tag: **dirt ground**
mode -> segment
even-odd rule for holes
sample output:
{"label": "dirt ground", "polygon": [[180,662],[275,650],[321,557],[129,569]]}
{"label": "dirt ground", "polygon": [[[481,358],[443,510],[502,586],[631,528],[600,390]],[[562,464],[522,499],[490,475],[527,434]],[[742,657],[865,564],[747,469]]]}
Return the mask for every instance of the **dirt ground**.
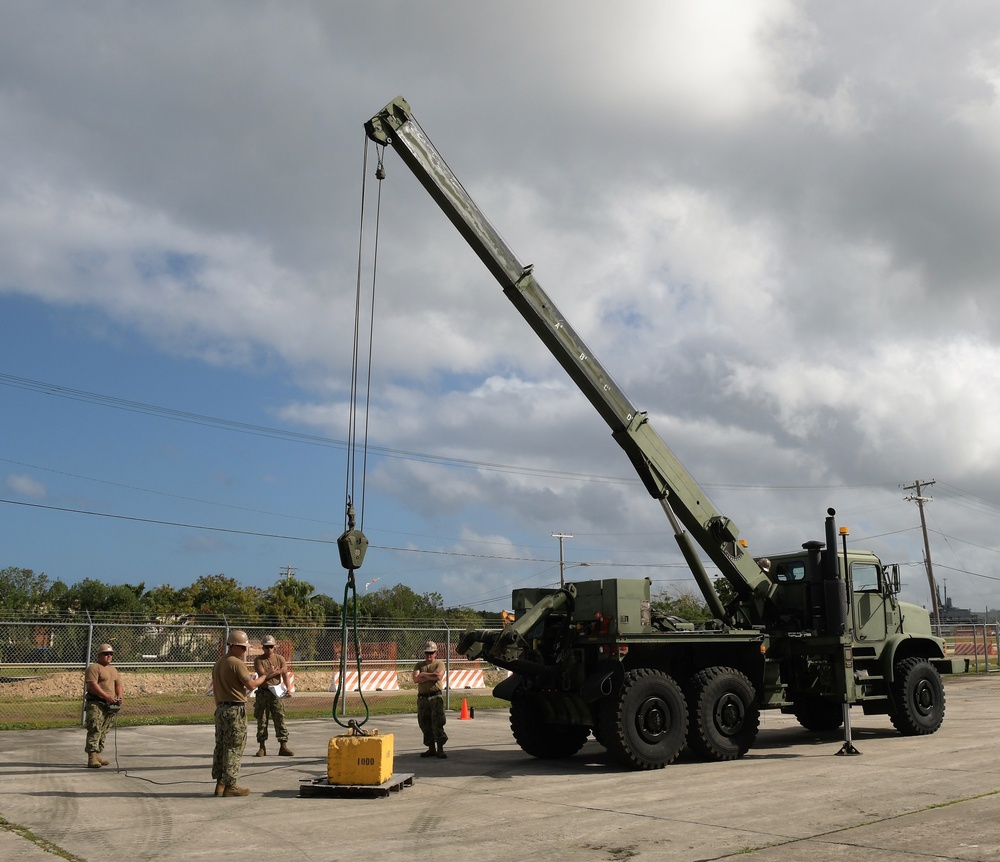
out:
{"label": "dirt ground", "polygon": [[[187,673],[161,673],[124,670],[120,671],[124,688],[127,696],[146,694],[166,694],[187,692],[204,694],[209,686],[211,676],[210,671],[198,669]],[[79,671],[48,674],[35,678],[16,681],[0,682],[0,697],[18,697],[28,699],[56,697],[79,697],[82,691],[83,674]],[[330,690],[332,675],[330,671],[295,672],[296,692],[326,692]]]}

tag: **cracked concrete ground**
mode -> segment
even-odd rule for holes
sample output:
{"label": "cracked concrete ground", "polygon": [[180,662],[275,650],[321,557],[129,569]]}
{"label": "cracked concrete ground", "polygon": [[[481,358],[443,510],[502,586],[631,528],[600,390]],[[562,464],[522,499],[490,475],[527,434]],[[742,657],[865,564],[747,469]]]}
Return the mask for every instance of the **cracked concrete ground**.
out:
{"label": "cracked concrete ground", "polygon": [[715,860],[736,857],[761,862],[912,862],[916,860],[1000,860],[1000,743],[996,729],[1000,676],[946,679],[947,714],[940,732],[928,737],[900,737],[885,716],[866,717],[852,710],[853,740],[860,756],[840,757],[841,737],[806,732],[790,717],[764,712],[756,746],[737,763],[705,764],[685,755],[664,770],[627,773],[611,762],[593,739],[569,761],[540,761],[524,754],[512,741],[505,711],[478,711],[471,721],[449,713],[449,759],[425,759],[414,715],[373,718],[366,727],[395,735],[394,773],[413,776],[412,783],[382,798],[299,798],[299,783],[325,776],[328,739],[344,731],[331,720],[304,720],[291,723],[292,758],[245,756],[240,783],[253,792],[245,799],[216,799],[211,774],[212,726],[123,727],[110,737],[105,752],[112,765],[98,770],[84,769],[83,729],[0,732],[0,858],[28,862],[48,860],[235,860],[255,856],[300,862],[372,859],[495,862],[526,859],[610,862],[617,860]]}

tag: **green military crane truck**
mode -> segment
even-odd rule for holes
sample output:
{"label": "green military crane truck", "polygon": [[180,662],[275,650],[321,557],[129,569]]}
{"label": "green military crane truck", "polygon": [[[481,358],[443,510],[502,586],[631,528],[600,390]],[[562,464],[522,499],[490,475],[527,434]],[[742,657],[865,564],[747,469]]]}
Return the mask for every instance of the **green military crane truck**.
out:
{"label": "green military crane truck", "polygon": [[[714,619],[696,628],[652,613],[649,579],[582,580],[557,589],[517,589],[513,594],[514,621],[502,630],[472,630],[463,636],[458,651],[512,672],[493,694],[510,702],[512,736],[524,751],[538,758],[565,758],[576,754],[592,734],[617,761],[633,769],[655,769],[671,763],[685,747],[708,761],[729,761],[743,756],[755,741],[763,708],[793,714],[806,729],[834,731],[846,722],[849,746],[850,706],[860,706],[866,714],[886,714],[903,735],[933,734],[942,723],[946,706],[941,674],[961,672],[965,663],[946,657],[943,640],[933,635],[928,611],[899,600],[899,567],[883,565],[872,552],[847,548],[846,531],[838,531],[833,510],[827,510],[824,541],[805,541],[800,550],[757,562],[746,550],[733,521],[718,512],[651,425],[646,412],[637,411],[539,285],[531,266],[522,264],[478,208],[414,118],[405,99],[396,98],[364,125],[372,142],[395,150],[501,285],[505,294],[607,423],[652,497],[659,502]],[[699,547],[732,586],[736,598],[724,605],[702,563]]]}

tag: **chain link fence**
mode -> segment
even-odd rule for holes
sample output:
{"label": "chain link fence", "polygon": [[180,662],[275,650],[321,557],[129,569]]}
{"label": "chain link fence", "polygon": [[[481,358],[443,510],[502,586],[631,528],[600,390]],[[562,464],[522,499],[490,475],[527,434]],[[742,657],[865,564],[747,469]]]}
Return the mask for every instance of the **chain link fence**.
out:
{"label": "chain link fence", "polygon": [[[341,626],[278,625],[185,619],[168,623],[7,619],[0,611],[0,730],[42,726],[65,726],[82,723],[84,704],[84,671],[101,643],[110,643],[115,651],[114,664],[122,675],[125,696],[120,724],[210,722],[215,708],[210,688],[212,666],[224,651],[230,629],[244,629],[251,640],[247,660],[252,670],[253,658],[262,654],[261,641],[267,634],[277,638],[277,650],[291,664],[295,679],[295,693],[285,706],[290,717],[331,716],[337,694],[337,715],[346,718],[362,715],[369,706],[381,712],[415,712],[415,686],[411,681],[412,668],[423,656],[425,641],[434,640],[448,668],[446,708],[456,708],[455,699],[466,698],[481,708],[507,706],[489,692],[507,673],[484,663],[468,661],[455,650],[461,631],[430,625],[360,627],[346,633]],[[1000,670],[1000,624],[971,622],[943,625],[936,633],[945,640],[947,654],[967,658],[970,673],[993,673]],[[342,683],[338,677],[343,653],[347,672]]]}
{"label": "chain link fence", "polygon": [[[291,718],[331,716],[337,694],[337,716],[356,717],[371,706],[382,712],[414,712],[416,687],[410,679],[414,665],[423,658],[425,642],[434,640],[447,667],[446,706],[454,709],[453,698],[469,698],[480,708],[507,705],[491,696],[491,690],[507,673],[481,662],[470,662],[454,650],[462,632],[439,626],[367,626],[346,632],[339,626],[241,624],[236,621],[118,622],[99,621],[7,620],[0,617],[0,730],[42,726],[68,726],[82,722],[84,703],[84,672],[102,642],[111,644],[125,691],[119,724],[211,722],[215,706],[210,687],[212,666],[225,651],[230,629],[246,630],[251,643],[246,660],[252,671],[254,658],[262,654],[261,642],[267,634],[277,639],[277,650],[291,665],[296,690],[285,706]],[[340,680],[341,654],[345,656],[346,675]]]}
{"label": "chain link fence", "polygon": [[991,623],[966,622],[943,624],[935,628],[935,634],[944,639],[946,653],[950,656],[966,659],[970,673],[993,673],[999,671],[998,657],[1000,653],[1000,623]]}

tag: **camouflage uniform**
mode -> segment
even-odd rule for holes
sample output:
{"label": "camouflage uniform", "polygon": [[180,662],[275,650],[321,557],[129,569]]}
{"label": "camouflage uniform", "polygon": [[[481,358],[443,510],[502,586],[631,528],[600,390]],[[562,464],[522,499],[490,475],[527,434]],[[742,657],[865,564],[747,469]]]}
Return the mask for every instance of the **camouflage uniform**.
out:
{"label": "camouflage uniform", "polygon": [[220,658],[213,669],[213,689],[216,700],[215,721],[215,746],[213,756],[212,777],[227,788],[236,786],[246,742],[247,731],[245,690],[250,680],[249,670],[241,658],[228,654]]}
{"label": "camouflage uniform", "polygon": [[448,737],[445,731],[446,717],[443,694],[439,691],[426,695],[417,695],[417,710],[418,724],[422,732],[424,745],[431,749],[438,744],[442,745],[448,741]]}
{"label": "camouflage uniform", "polygon": [[[268,720],[273,718],[275,736],[279,743],[288,743],[289,735],[285,720],[285,707],[284,700],[274,695],[267,685],[262,685],[256,690],[254,712],[257,723],[256,740],[262,747],[268,738]],[[254,666],[257,673],[262,675],[277,671],[288,672],[288,665],[282,656],[276,655],[270,658],[260,657],[255,659]]]}
{"label": "camouflage uniform", "polygon": [[215,711],[215,747],[213,755],[212,776],[216,781],[221,781],[227,786],[236,785],[241,767],[241,761],[247,739],[247,724],[244,704],[228,703],[219,703]]}
{"label": "camouflage uniform", "polygon": [[122,693],[121,679],[117,669],[110,664],[113,658],[113,650],[110,644],[102,644],[99,648],[97,661],[89,664],[85,672],[85,724],[87,732],[84,751],[88,754],[88,766],[95,767],[107,765],[108,761],[101,756],[107,735],[114,721],[117,710],[113,710],[107,696],[112,696],[120,704]]}
{"label": "camouflage uniform", "polygon": [[115,712],[108,709],[106,705],[89,699],[86,704],[85,717],[87,733],[85,747],[85,753],[99,753],[103,751],[106,737],[114,720]]}
{"label": "camouflage uniform", "polygon": [[449,740],[445,731],[446,717],[443,693],[443,680],[446,670],[446,664],[437,658],[437,645],[432,641],[428,641],[425,648],[425,660],[416,665],[413,672],[414,682],[419,674],[436,674],[439,678],[433,681],[427,680],[417,682],[417,712],[418,724],[422,732],[423,741],[429,750],[423,756],[431,755],[436,751],[438,757],[445,757],[443,746]]}

